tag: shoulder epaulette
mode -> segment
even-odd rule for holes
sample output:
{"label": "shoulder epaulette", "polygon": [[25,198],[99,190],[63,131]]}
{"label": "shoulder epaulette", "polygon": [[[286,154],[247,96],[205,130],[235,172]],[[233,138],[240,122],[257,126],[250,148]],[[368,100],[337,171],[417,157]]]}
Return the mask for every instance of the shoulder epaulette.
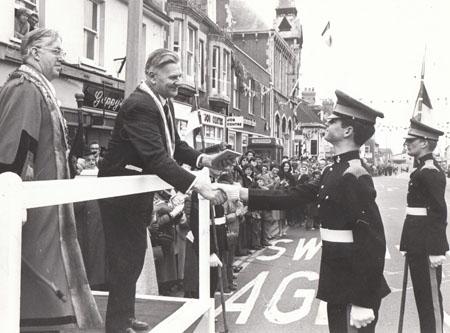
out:
{"label": "shoulder epaulette", "polygon": [[364,175],[369,175],[369,174],[365,168],[363,167],[360,159],[356,159],[348,161],[349,165],[349,166],[344,172],[344,174],[348,174],[348,173],[352,174],[357,178],[358,178]]}
{"label": "shoulder epaulette", "polygon": [[421,170],[424,169],[429,169],[439,171],[439,169],[434,165],[434,161],[432,160],[429,160],[425,161],[424,165],[421,169]]}

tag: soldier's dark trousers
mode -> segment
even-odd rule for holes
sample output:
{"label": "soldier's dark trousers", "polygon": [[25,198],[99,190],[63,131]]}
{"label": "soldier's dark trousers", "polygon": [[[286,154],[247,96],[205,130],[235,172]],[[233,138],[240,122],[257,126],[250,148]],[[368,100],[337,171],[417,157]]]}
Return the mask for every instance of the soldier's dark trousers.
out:
{"label": "soldier's dark trousers", "polygon": [[375,320],[367,326],[363,328],[358,329],[355,327],[350,325],[350,314],[351,306],[348,304],[332,304],[328,303],[327,306],[328,324],[330,333],[371,333],[375,332],[375,328],[378,318],[378,311],[379,307],[374,310]]}
{"label": "soldier's dark trousers", "polygon": [[151,216],[153,196],[146,198],[141,195],[123,197],[100,200],[100,205],[105,234],[106,256],[108,271],[108,285],[109,293],[105,325],[106,333],[123,332],[129,325],[129,318],[135,317],[135,303],[136,283],[143,267],[147,243],[146,234],[146,223]]}
{"label": "soldier's dark trousers", "polygon": [[443,312],[442,297],[440,289],[442,274],[442,266],[435,268],[431,268],[428,255],[422,254],[408,254],[408,259],[416,304],[419,316],[420,326],[422,333],[443,333]]}

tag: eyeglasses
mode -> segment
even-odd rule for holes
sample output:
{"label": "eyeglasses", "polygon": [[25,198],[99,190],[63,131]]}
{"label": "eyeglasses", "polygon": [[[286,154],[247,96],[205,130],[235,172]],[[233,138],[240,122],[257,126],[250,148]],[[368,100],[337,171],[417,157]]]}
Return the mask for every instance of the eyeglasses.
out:
{"label": "eyeglasses", "polygon": [[59,56],[63,58],[66,56],[66,52],[62,49],[58,48],[49,48],[38,46],[35,47],[37,48],[49,51],[54,54],[54,55]]}

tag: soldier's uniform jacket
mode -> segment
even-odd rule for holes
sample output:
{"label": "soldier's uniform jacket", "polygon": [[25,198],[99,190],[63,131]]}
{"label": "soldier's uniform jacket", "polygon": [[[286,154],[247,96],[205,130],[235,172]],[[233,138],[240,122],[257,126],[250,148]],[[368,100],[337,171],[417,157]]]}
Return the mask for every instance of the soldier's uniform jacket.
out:
{"label": "soldier's uniform jacket", "polygon": [[407,197],[407,203],[408,207],[421,208],[426,208],[426,214],[422,215],[408,215],[406,216],[401,238],[400,250],[410,253],[424,253],[428,255],[444,255],[449,250],[448,241],[446,236],[447,214],[447,209],[444,195],[445,195],[446,178],[444,173],[438,164],[430,153],[418,160],[418,168],[411,173]]}
{"label": "soldier's uniform jacket", "polygon": [[[311,202],[316,201],[322,226],[322,253],[319,284],[317,298],[333,304],[352,304],[369,308],[379,307],[380,300],[390,292],[383,275],[386,244],[381,216],[375,202],[376,192],[371,178],[361,163],[358,151],[351,151],[334,157],[334,163],[324,168],[319,184],[310,183],[297,186],[287,191],[269,191],[249,189],[249,209],[288,209]],[[333,234],[340,231],[353,238],[353,241],[329,241],[324,239],[330,229]]]}

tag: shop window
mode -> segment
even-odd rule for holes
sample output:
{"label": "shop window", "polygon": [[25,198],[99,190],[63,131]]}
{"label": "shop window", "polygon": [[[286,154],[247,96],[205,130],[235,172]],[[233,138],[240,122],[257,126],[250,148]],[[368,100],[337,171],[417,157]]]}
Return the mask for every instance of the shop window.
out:
{"label": "shop window", "polygon": [[254,92],[255,87],[255,83],[253,79],[251,79],[249,80],[248,97],[248,113],[250,114],[254,114],[254,106],[255,90]]}
{"label": "shop window", "polygon": [[261,118],[265,119],[266,117],[266,96],[268,95],[265,95],[261,94]]}

